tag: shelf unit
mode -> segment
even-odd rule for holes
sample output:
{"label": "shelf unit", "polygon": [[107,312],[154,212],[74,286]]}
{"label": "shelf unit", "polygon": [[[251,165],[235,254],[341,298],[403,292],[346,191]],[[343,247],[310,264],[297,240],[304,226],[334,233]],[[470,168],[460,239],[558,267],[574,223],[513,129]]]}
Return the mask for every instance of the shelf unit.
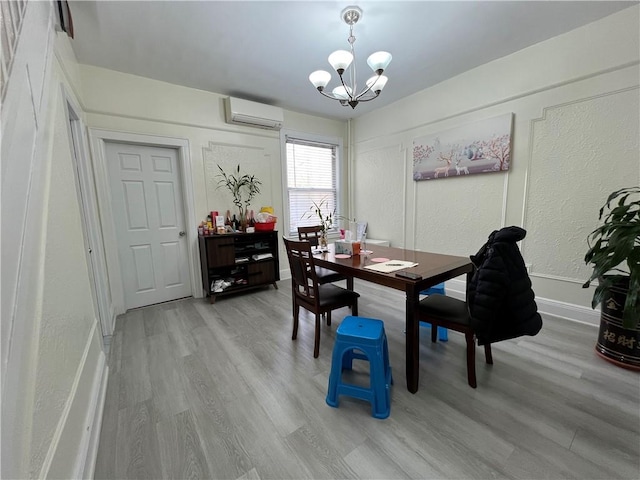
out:
{"label": "shelf unit", "polygon": [[[276,230],[266,232],[199,235],[199,242],[203,289],[213,304],[217,296],[240,292],[271,284],[277,289],[276,281],[280,280],[279,271],[278,242]],[[226,283],[219,287],[220,282]]]}

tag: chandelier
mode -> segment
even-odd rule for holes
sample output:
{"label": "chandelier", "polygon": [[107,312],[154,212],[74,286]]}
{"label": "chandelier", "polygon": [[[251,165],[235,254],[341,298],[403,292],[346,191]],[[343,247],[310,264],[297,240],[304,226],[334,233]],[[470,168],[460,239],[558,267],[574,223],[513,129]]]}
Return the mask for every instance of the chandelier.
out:
{"label": "chandelier", "polygon": [[350,35],[347,39],[350,45],[350,51],[338,50],[329,55],[328,60],[340,79],[341,85],[334,88],[329,94],[323,91],[331,79],[331,74],[323,70],[317,70],[310,74],[309,80],[322,95],[338,101],[344,106],[348,105],[355,109],[358,103],[372,100],[377,98],[389,79],[382,74],[392,59],[392,55],[384,51],[375,52],[368,57],[367,62],[375,74],[366,81],[366,87],[358,94],[355,67],[350,68],[348,83],[343,76],[355,59],[354,44],[356,39],[353,34],[353,28],[362,16],[362,10],[356,6],[349,6],[342,11],[341,16],[343,20],[350,28]]}

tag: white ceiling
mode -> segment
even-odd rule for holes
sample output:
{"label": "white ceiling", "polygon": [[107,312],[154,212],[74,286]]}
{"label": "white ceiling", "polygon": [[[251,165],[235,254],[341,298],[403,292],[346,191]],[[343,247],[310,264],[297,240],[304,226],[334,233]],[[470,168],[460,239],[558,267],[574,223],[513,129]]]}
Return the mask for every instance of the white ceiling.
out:
{"label": "white ceiling", "polygon": [[[75,35],[72,44],[79,62],[176,84],[279,106],[295,111],[339,119],[353,118],[436,84],[470,69],[596,20],[638,3],[617,1],[441,1],[199,1],[74,1],[70,3]],[[378,99],[360,104],[353,110],[318,94],[308,80],[308,74],[317,69],[331,70],[326,57],[336,49],[348,49],[348,27],[339,16],[344,7],[355,4],[363,8],[363,16],[354,28],[357,74],[361,83],[371,75],[365,59],[376,50],[388,50],[394,57],[386,72],[390,80]],[[329,90],[336,86],[336,75],[334,71]]]}

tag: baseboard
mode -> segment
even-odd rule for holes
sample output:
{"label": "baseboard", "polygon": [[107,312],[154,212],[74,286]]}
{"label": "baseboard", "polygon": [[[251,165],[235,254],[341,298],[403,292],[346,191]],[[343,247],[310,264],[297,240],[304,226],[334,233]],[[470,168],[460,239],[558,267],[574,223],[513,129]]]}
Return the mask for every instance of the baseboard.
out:
{"label": "baseboard", "polygon": [[[535,300],[537,304],[539,312],[579,323],[595,326],[599,326],[600,320],[600,313],[590,308],[579,306],[577,305],[536,296]],[[456,279],[454,279],[446,282],[446,286],[447,294],[460,299],[465,299],[466,282]]]}
{"label": "baseboard", "polygon": [[282,269],[284,270],[280,270],[280,279],[282,280],[286,280],[291,278],[291,273],[290,269]]}
{"label": "baseboard", "polygon": [[82,469],[78,469],[79,473],[81,470],[83,479],[93,479],[97,457],[103,415],[107,389],[109,368],[105,360],[102,365],[102,369],[98,368],[97,371],[102,371],[101,375],[96,375],[97,390],[97,395],[92,395],[92,407],[89,412],[94,412],[93,419],[85,455],[84,456],[83,465]]}
{"label": "baseboard", "polygon": [[543,298],[536,297],[536,302],[541,313],[543,313],[573,321],[579,323],[599,327],[600,323],[600,314],[599,310],[593,310],[593,309],[576,305]]}

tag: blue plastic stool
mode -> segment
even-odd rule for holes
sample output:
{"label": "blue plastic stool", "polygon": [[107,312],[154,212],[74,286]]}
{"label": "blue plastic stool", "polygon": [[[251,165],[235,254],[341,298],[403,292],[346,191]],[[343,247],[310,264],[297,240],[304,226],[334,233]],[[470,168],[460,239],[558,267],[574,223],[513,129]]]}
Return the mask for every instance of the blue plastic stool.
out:
{"label": "blue plastic stool", "polygon": [[[440,283],[420,292],[421,295],[431,295],[436,294],[445,295],[445,283]],[[438,334],[439,340],[444,342],[448,341],[448,331],[446,328],[438,326]],[[420,321],[420,325],[431,329],[431,325],[429,323]]]}
{"label": "blue plastic stool", "polygon": [[[387,418],[390,413],[390,386],[393,382],[389,358],[387,340],[384,328],[384,323],[380,320],[354,316],[346,316],[336,331],[336,340],[334,344],[331,369],[326,400],[327,405],[338,408],[339,402],[339,395],[346,395],[371,402],[373,417],[381,419]],[[369,388],[343,383],[342,378],[342,370],[352,370],[353,359],[369,360],[370,366]]]}

